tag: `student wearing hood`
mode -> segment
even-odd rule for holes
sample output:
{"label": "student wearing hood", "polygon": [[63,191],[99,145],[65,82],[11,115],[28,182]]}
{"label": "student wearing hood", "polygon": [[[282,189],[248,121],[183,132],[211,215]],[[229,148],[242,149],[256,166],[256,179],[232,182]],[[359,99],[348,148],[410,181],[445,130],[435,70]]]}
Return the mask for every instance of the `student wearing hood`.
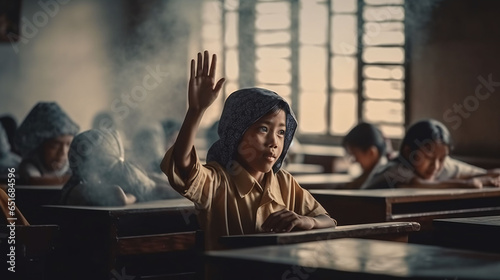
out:
{"label": "student wearing hood", "polygon": [[25,184],[36,185],[55,185],[64,184],[69,178],[71,174],[68,164],[67,155],[69,147],[74,137],[79,132],[79,126],[54,102],[40,102],[32,109],[17,130],[15,137],[16,149],[22,156],[22,161],[19,167],[19,173],[21,182]]}
{"label": "student wearing hood", "polygon": [[209,68],[209,54],[205,50],[204,57],[198,52],[197,68],[192,59],[188,94],[189,106],[186,116],[174,146],[167,151],[161,165],[162,170],[167,176],[174,189],[195,203],[200,224],[205,233],[205,245],[207,250],[223,248],[218,242],[219,237],[225,235],[237,235],[261,232],[285,232],[317,228],[334,227],[336,223],[308,191],[301,188],[291,174],[280,169],[294,135],[297,125],[294,115],[286,101],[274,92],[260,88],[245,88],[232,93],[226,100],[218,128],[219,139],[209,149],[205,166],[200,163],[193,144],[199,124],[205,111],[216,99],[224,81],[222,78],[215,84],[216,56],[213,56],[212,63]]}

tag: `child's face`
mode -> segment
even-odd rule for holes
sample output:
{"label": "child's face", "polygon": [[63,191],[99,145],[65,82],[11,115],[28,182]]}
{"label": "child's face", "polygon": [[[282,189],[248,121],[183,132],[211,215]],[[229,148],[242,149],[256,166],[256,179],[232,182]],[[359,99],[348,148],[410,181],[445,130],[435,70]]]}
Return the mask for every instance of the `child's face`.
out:
{"label": "child's face", "polygon": [[68,160],[68,153],[70,145],[73,139],[73,135],[64,135],[54,138],[50,139],[44,142],[42,151],[44,163],[46,168],[51,171],[58,171],[62,169],[66,164]]}
{"label": "child's face", "polygon": [[283,150],[286,128],[286,113],[282,110],[277,110],[279,111],[269,113],[258,120],[247,129],[240,142],[238,149],[238,154],[237,161],[254,177],[270,171],[280,156]]}
{"label": "child's face", "polygon": [[362,149],[358,147],[354,147],[350,145],[347,145],[346,148],[347,152],[353,157],[354,157],[355,161],[359,163],[361,167],[364,171],[368,171],[372,169],[375,166],[379,159],[380,155],[377,148],[375,146],[371,146],[371,147],[365,150]]}
{"label": "child's face", "polygon": [[417,150],[410,153],[408,158],[413,166],[415,170],[416,175],[423,179],[428,180],[433,180],[437,174],[441,171],[444,162],[449,153],[449,149],[448,146],[440,142],[433,141],[424,145]]}

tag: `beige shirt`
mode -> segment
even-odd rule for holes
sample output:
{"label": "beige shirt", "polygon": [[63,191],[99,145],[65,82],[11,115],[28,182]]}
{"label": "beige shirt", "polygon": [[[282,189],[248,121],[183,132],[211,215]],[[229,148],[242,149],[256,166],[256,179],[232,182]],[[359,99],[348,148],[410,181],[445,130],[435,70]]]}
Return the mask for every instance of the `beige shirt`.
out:
{"label": "beige shirt", "polygon": [[205,231],[205,246],[207,250],[222,248],[218,243],[218,237],[226,235],[237,235],[263,232],[261,226],[270,214],[285,208],[300,215],[313,217],[323,214],[328,215],[327,211],[317,202],[309,192],[301,187],[289,172],[281,170],[275,174],[271,171],[265,174],[264,182],[262,186],[243,168],[236,162],[230,172],[221,167],[218,163],[212,162],[202,165],[199,161],[194,148],[191,155],[196,161],[186,180],[182,179],[175,166],[171,148],[166,153],[162,169],[168,177],[172,187],[184,196],[194,202],[201,228]]}

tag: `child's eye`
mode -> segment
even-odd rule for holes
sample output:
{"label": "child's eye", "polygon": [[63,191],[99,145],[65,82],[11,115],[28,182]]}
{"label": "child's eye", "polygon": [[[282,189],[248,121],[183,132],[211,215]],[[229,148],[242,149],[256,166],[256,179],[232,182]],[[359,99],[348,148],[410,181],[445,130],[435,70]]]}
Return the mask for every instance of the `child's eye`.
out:
{"label": "child's eye", "polygon": [[259,127],[259,131],[262,132],[267,132],[267,130],[268,132],[267,127],[261,126],[263,127]]}
{"label": "child's eye", "polygon": [[279,130],[278,134],[281,135],[285,135],[286,131],[284,130]]}

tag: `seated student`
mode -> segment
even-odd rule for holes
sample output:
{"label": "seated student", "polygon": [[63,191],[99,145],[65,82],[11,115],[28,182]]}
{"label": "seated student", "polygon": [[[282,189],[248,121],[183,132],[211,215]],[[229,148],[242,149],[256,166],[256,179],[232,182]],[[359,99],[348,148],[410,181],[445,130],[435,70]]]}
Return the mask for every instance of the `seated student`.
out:
{"label": "seated student", "polygon": [[8,168],[13,168],[17,170],[21,161],[21,157],[11,151],[9,141],[4,129],[2,125],[0,125],[0,176],[5,176],[9,173]]}
{"label": "seated student", "polygon": [[67,158],[68,149],[74,136],[78,133],[79,127],[55,102],[40,102],[31,110],[18,129],[15,137],[15,141],[17,149],[21,154],[22,160],[18,170],[21,182],[25,184],[36,185],[54,185],[63,184],[69,179],[71,172],[68,165]]}
{"label": "seated student", "polygon": [[370,180],[373,175],[372,171],[377,167],[387,163],[387,143],[381,131],[375,126],[371,124],[362,122],[358,124],[347,133],[343,139],[342,145],[350,156],[352,156],[356,162],[358,162],[362,170],[362,174],[351,182],[339,187],[345,189],[359,189],[366,180]]}
{"label": "seated student", "polygon": [[216,99],[224,81],[222,78],[215,84],[216,58],[214,54],[209,68],[209,54],[205,50],[204,57],[198,52],[197,68],[192,59],[188,93],[189,107],[174,146],[167,151],[161,165],[171,184],[176,190],[195,203],[201,227],[205,232],[205,244],[207,249],[220,249],[218,238],[224,235],[237,235],[261,232],[287,232],[294,230],[333,227],[336,223],[308,191],[303,189],[289,173],[280,169],[297,126],[293,113],[286,101],[274,92],[259,88],[245,88],[232,93],[226,100],[219,124],[219,138],[208,151],[207,164],[201,165],[194,147],[194,141],[198,127],[205,111]]}
{"label": "seated student", "polygon": [[481,188],[484,186],[500,186],[500,179],[499,174],[493,173],[489,173],[484,169],[467,164],[449,157],[449,153],[452,146],[450,134],[447,128],[441,123],[432,119],[420,121],[412,125],[408,130],[401,144],[400,152],[398,157],[392,160],[387,164],[376,169],[371,180],[365,182],[361,187],[364,189],[406,187],[423,188]]}
{"label": "seated student", "polygon": [[170,198],[172,192],[168,193],[156,187],[155,182],[137,167],[124,159],[124,150],[120,137],[116,131],[97,130],[93,129],[78,134],[71,145],[68,155],[70,166],[73,172],[72,176],[63,188],[60,201],[61,204],[74,205],[105,206],[122,206],[130,203],[160,199]]}

